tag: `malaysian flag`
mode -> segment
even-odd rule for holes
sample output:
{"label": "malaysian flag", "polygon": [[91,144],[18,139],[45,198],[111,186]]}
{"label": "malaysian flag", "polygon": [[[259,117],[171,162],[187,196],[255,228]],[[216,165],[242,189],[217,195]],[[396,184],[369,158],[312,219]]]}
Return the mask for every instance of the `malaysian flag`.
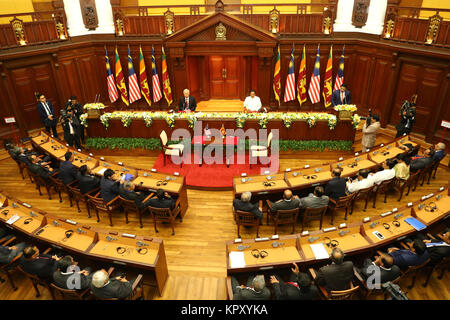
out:
{"label": "malaysian flag", "polygon": [[313,104],[320,102],[320,56],[319,52],[320,48],[319,44],[314,66],[314,70],[311,76],[310,84],[309,87],[308,92],[310,99]]}
{"label": "malaysian flag", "polygon": [[284,98],[284,102],[287,102],[295,99],[296,94],[295,93],[295,83],[294,62],[294,45],[292,48],[291,55],[286,83],[285,90]]}
{"label": "malaysian flag", "polygon": [[140,91],[136,74],[134,70],[132,59],[130,51],[130,47],[128,45],[128,71],[129,75],[128,79],[129,87],[130,103],[132,103],[140,99],[141,97]]}
{"label": "malaysian flag", "polygon": [[338,72],[336,76],[334,87],[334,90],[339,90],[344,80],[344,57],[345,45],[344,45],[339,65]]}
{"label": "malaysian flag", "polygon": [[111,71],[111,69],[109,59],[106,48],[105,46],[106,72],[107,70],[107,80],[108,92],[111,103],[115,102],[118,98],[118,94],[116,86],[114,77]]}
{"label": "malaysian flag", "polygon": [[157,72],[155,56],[154,52],[154,48],[152,45],[152,78],[153,98],[153,102],[155,102],[159,101],[162,97],[161,86],[160,88],[159,78]]}

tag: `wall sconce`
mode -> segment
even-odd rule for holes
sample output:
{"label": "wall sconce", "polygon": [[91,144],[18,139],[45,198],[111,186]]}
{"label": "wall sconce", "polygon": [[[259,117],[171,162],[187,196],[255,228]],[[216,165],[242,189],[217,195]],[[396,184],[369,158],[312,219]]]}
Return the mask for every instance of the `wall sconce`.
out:
{"label": "wall sconce", "polygon": [[166,33],[167,35],[171,35],[174,31],[174,13],[168,9],[164,14],[166,27]]}
{"label": "wall sconce", "polygon": [[274,7],[274,9],[269,12],[269,16],[270,22],[269,20],[270,31],[275,34],[279,32],[279,19],[280,11],[278,10]]}
{"label": "wall sconce", "polygon": [[323,16],[324,16],[323,21],[323,33],[327,35],[329,35],[331,32],[331,19],[330,14],[327,7],[324,7],[324,11]]}
{"label": "wall sconce", "polygon": [[22,45],[22,46],[27,44],[26,38],[25,35],[25,31],[23,23],[23,21],[15,17],[14,18],[14,19],[10,21],[10,24],[16,37],[18,44]]}
{"label": "wall sconce", "polygon": [[56,28],[58,36],[60,40],[65,40],[67,39],[65,30],[64,25],[62,22],[58,22],[57,24],[56,22]]}
{"label": "wall sconce", "polygon": [[442,17],[437,14],[435,15],[430,17],[429,19],[429,23],[427,31],[427,33],[425,41],[426,44],[431,44],[436,41],[437,36],[439,31],[442,20]]}
{"label": "wall sconce", "polygon": [[116,27],[117,33],[119,36],[123,36],[124,34],[124,28],[123,21],[120,17],[116,19]]}
{"label": "wall sconce", "polygon": [[386,22],[385,34],[384,32],[384,38],[388,39],[392,37],[394,28],[394,24],[395,24],[394,20],[390,19]]}

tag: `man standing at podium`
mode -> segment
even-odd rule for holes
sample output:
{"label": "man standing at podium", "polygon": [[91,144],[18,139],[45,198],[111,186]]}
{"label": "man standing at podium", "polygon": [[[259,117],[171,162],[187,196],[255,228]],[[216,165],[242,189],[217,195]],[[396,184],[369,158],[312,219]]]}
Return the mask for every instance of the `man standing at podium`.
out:
{"label": "man standing at podium", "polygon": [[255,90],[251,90],[250,92],[250,96],[246,97],[245,101],[244,102],[244,108],[249,111],[253,112],[257,112],[261,110],[262,104],[260,99],[256,94]]}
{"label": "man standing at podium", "polygon": [[197,106],[195,98],[192,96],[190,96],[190,92],[188,89],[184,89],[183,92],[183,97],[180,98],[179,103],[179,111],[192,112],[194,112]]}
{"label": "man standing at podium", "polygon": [[351,97],[350,92],[351,91],[347,90],[347,86],[346,84],[342,84],[339,90],[335,90],[332,94],[332,102],[333,106],[345,104],[351,104]]}

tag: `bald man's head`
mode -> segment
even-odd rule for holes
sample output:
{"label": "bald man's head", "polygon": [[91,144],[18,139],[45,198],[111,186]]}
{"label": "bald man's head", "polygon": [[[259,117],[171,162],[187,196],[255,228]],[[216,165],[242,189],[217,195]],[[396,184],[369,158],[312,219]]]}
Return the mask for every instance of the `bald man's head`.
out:
{"label": "bald man's head", "polygon": [[284,191],[284,199],[288,200],[292,198],[292,191],[288,189]]}
{"label": "bald man's head", "polygon": [[334,248],[331,253],[331,257],[332,261],[333,262],[338,265],[343,263],[344,255],[343,251],[339,248]]}

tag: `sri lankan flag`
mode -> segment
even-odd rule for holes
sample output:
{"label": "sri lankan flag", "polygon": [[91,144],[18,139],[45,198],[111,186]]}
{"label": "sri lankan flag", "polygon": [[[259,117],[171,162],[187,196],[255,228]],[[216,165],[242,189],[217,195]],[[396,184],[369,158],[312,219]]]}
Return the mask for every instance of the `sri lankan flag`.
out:
{"label": "sri lankan flag", "polygon": [[128,97],[126,86],[122,69],[118,53],[117,47],[116,46],[115,55],[115,68],[116,84],[121,94],[121,97],[124,103],[128,106],[129,106],[129,102]]}
{"label": "sri lankan flag", "polygon": [[140,55],[139,59],[140,63],[140,69],[139,80],[140,84],[141,92],[147,102],[149,106],[151,106],[151,102],[150,91],[148,83],[147,78],[145,67],[145,62],[141,46],[140,48]]}
{"label": "sri lankan flag", "polygon": [[281,86],[281,77],[280,73],[281,69],[280,64],[280,47],[278,46],[275,64],[274,74],[273,83],[273,89],[275,97],[275,98],[278,102],[279,106],[280,106]]}
{"label": "sri lankan flag", "polygon": [[172,93],[170,85],[169,74],[168,74],[166,57],[165,52],[163,46],[162,49],[162,75],[163,91],[165,98],[168,103],[169,107],[173,101],[172,97]]}
{"label": "sri lankan flag", "polygon": [[304,45],[302,57],[300,65],[298,80],[297,85],[297,97],[300,104],[301,105],[307,100],[306,87],[306,60],[305,49],[305,45]]}
{"label": "sri lankan flag", "polygon": [[323,91],[324,103],[325,107],[329,107],[331,105],[332,91],[332,47],[331,45],[330,49],[327,65],[325,74]]}

